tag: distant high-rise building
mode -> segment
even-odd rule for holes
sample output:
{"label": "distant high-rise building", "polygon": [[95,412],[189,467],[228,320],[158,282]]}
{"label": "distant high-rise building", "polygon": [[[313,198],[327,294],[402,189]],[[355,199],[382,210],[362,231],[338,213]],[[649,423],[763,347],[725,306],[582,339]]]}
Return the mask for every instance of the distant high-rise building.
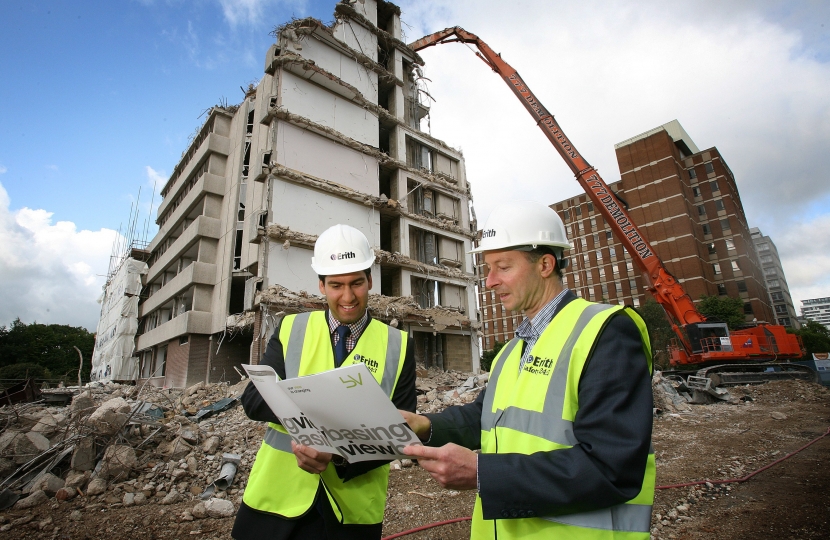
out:
{"label": "distant high-rise building", "polygon": [[[668,269],[683,286],[693,300],[698,301],[702,295],[736,297],[743,301],[746,320],[771,322],[775,320],[734,177],[719,151],[714,147],[700,151],[679,122],[675,120],[614,145],[622,179],[608,185],[628,207],[628,212]],[[562,218],[573,247],[570,251],[571,267],[565,271],[565,285],[588,300],[640,306],[649,295],[644,277],[586,194],[551,204]],[[503,341],[511,337],[521,314],[506,313],[487,290],[480,293],[485,349],[495,341]]]}
{"label": "distant high-rise building", "polygon": [[750,231],[763,273],[775,317],[778,324],[799,329],[801,325],[798,321],[796,311],[789,290],[782,264],[776,247],[770,237],[764,236],[758,228],[751,228]]}
{"label": "distant high-rise building", "polygon": [[817,322],[830,329],[830,297],[802,300],[802,308],[801,306],[802,317],[807,320]]}

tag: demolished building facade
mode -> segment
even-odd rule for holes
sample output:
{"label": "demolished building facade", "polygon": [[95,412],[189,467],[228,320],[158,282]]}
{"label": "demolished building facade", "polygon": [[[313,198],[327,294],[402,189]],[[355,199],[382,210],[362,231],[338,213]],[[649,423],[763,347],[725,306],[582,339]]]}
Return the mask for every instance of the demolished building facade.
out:
{"label": "demolished building facade", "polygon": [[408,332],[415,345],[416,359],[426,366],[477,372],[479,366],[475,316],[474,268],[468,255],[475,229],[463,155],[420,129],[429,109],[421,79],[421,58],[401,40],[400,9],[382,0],[337,3],[332,27],[310,18],[295,20],[274,30],[276,41],[266,53],[264,76],[238,106],[214,108],[161,192],[163,199],[158,211],[159,232],[150,244],[149,269],[139,311],[140,321],[136,348],[140,363],[140,378],[175,387],[227,378],[236,364],[259,361],[281,315],[325,307],[324,299],[316,295],[318,278],[309,265],[316,236],[333,224],[346,223],[363,231],[376,251],[370,305],[371,315]]}

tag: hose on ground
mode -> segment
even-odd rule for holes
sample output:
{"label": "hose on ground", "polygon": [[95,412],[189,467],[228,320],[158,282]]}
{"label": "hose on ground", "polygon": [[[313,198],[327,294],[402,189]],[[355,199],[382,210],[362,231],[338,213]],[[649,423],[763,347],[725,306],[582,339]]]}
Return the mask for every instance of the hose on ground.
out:
{"label": "hose on ground", "polygon": [[[714,484],[742,483],[747,481],[756,475],[782,462],[799,453],[830,434],[830,427],[826,432],[794,451],[789,453],[767,465],[748,474],[740,478],[736,478],[717,480],[704,480],[692,482],[668,485],[655,486],[655,489],[671,489],[699,485],[703,485],[707,483]],[[466,521],[470,521],[472,517],[468,516],[433,523],[390,535],[381,539],[384,540],[391,540],[402,537],[432,528],[454,523]]]}

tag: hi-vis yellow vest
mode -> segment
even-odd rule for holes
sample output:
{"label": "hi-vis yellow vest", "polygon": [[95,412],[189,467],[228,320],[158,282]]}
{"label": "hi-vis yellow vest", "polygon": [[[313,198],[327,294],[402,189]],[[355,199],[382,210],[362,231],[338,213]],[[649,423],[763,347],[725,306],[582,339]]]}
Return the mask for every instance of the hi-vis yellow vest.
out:
{"label": "hi-vis yellow vest", "polygon": [[[245,504],[253,509],[278,515],[288,519],[301,517],[312,508],[319,485],[323,484],[334,513],[343,524],[377,524],[383,521],[388,482],[388,465],[379,467],[344,483],[337,475],[333,463],[320,475],[308,473],[299,468],[291,448],[291,439],[283,426],[269,422],[265,436],[251,471],[243,497]],[[325,311],[286,316],[281,323],[279,338],[283,348],[287,378],[294,378],[334,369],[334,358]],[[343,362],[343,366],[363,362],[389,397],[393,394],[403,365],[406,352],[407,334],[372,319],[356,344],[355,348]]]}
{"label": "hi-vis yellow vest", "polygon": [[[645,322],[632,310],[616,306],[590,303],[578,298],[566,304],[542,334],[530,353],[532,357],[519,374],[522,341],[517,338],[507,344],[494,361],[482,411],[481,428],[481,447],[483,453],[517,453],[526,454],[570,448],[578,443],[573,432],[573,422],[578,409],[578,386],[584,365],[601,330],[612,315],[622,310],[635,322],[640,331],[646,357],[651,371],[651,351]],[[481,500],[477,495],[474,511],[471,536],[472,540],[497,539],[547,540],[552,539],[604,540],[648,540],[655,482],[655,463],[652,449],[649,456],[640,494],[626,503],[596,511],[552,517],[537,517],[491,520],[483,519]]]}

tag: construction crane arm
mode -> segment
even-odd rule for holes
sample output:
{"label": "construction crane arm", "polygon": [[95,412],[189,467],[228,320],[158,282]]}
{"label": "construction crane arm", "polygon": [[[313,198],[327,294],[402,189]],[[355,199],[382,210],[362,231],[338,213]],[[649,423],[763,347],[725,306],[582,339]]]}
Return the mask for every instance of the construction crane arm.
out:
{"label": "construction crane arm", "polygon": [[508,86],[520,100],[573,173],[578,181],[638,266],[648,278],[650,291],[658,302],[671,315],[675,332],[686,348],[690,350],[689,342],[678,327],[706,321],[705,317],[697,311],[693,302],[681,285],[665,267],[629,216],[624,206],[596,171],[583,157],[564,133],[554,118],[536,97],[515,70],[477,36],[459,27],[451,27],[424,37],[410,44],[411,48],[417,51],[437,44],[459,42],[476,45],[477,49],[476,55],[501,76]]}

